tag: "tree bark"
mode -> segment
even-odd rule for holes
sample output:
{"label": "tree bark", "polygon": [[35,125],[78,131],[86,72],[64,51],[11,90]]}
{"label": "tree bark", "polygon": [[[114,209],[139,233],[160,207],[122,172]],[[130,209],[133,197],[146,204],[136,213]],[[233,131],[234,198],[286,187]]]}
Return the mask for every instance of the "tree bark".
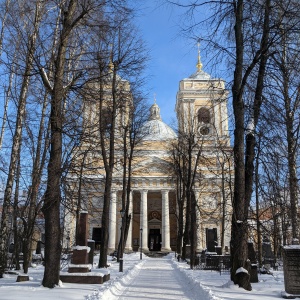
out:
{"label": "tree bark", "polygon": [[[289,185],[290,196],[291,212],[291,216],[292,238],[299,241],[299,235],[298,212],[298,188],[297,165],[297,145],[295,136],[294,131],[294,124],[295,112],[292,107],[292,102],[289,93],[289,84],[290,80],[289,75],[290,72],[287,65],[286,56],[287,55],[286,50],[286,33],[284,29],[282,33],[282,40],[283,53],[281,61],[280,70],[282,74],[283,86],[283,95],[285,111],[285,124],[287,139],[288,153],[287,157],[288,161]],[[300,95],[299,88],[296,96],[299,100]]]}
{"label": "tree bark", "polygon": [[[31,186],[29,188],[28,195],[29,207],[27,221],[27,226],[26,231],[24,227],[24,240],[23,247],[28,250],[23,255],[24,266],[29,266],[29,263],[32,257],[31,252],[33,241],[33,237],[36,218],[41,208],[41,204],[37,203],[38,199],[38,195],[42,174],[43,169],[45,164],[49,141],[48,136],[49,129],[47,127],[47,131],[45,141],[43,137],[45,126],[45,116],[48,103],[48,92],[44,96],[44,101],[42,111],[42,117],[41,117],[36,150],[34,159],[33,163],[32,176]],[[25,275],[28,271],[28,268],[23,267]]]}
{"label": "tree bark", "polygon": [[[112,99],[112,103],[110,116],[110,120],[109,139],[105,138],[105,131],[100,127],[100,137],[101,151],[105,169],[105,178],[104,199],[102,217],[102,237],[101,241],[100,246],[99,268],[107,268],[107,255],[108,249],[107,249],[109,234],[109,214],[111,198],[112,179],[115,162],[115,138],[116,116],[117,103],[116,92],[116,68],[113,68],[112,73],[111,91]],[[103,105],[105,100],[103,87],[102,76],[100,76],[100,120],[99,125],[103,124],[101,117],[103,110]]]}
{"label": "tree bark", "polygon": [[245,203],[245,180],[244,147],[244,116],[243,89],[242,83],[243,77],[243,59],[244,55],[243,22],[243,0],[237,0],[235,3],[235,24],[234,28],[236,48],[236,59],[235,64],[234,79],[232,88],[233,106],[235,122],[234,139],[234,151],[235,173],[235,181],[233,203],[232,230],[231,237],[231,260],[232,264],[231,273],[231,278],[235,284],[237,284],[247,290],[251,290],[250,276],[236,278],[236,270],[242,267],[247,270],[246,264],[248,257],[248,247],[247,220],[244,213]]}
{"label": "tree bark", "polygon": [[[236,37],[236,67],[234,77],[234,84],[232,89],[234,113],[236,123],[235,128],[235,138],[234,147],[236,168],[235,169],[235,179],[234,208],[232,227],[232,264],[231,277],[234,282],[247,290],[251,290],[250,276],[240,276],[235,272],[238,268],[242,267],[247,270],[248,248],[248,232],[247,223],[249,206],[252,194],[255,150],[255,130],[258,122],[262,100],[262,96],[266,65],[268,58],[269,36],[270,0],[266,0],[264,11],[264,19],[263,30],[260,47],[255,56],[259,62],[259,68],[255,91],[255,96],[253,106],[253,114],[250,119],[250,125],[246,137],[246,149],[244,143],[244,105],[242,97],[243,93],[243,87],[242,82],[246,80],[246,74],[243,78],[243,35],[242,31],[243,21],[243,1],[237,1],[236,12],[235,37]],[[243,153],[245,147],[245,166],[244,164]],[[252,64],[257,63],[254,59]],[[250,65],[248,71],[252,70]]]}
{"label": "tree bark", "polygon": [[70,0],[67,7],[62,16],[62,25],[56,57],[54,61],[53,88],[51,91],[51,106],[50,121],[51,127],[50,150],[50,156],[47,170],[48,174],[47,185],[44,202],[42,209],[45,219],[45,268],[43,281],[42,283],[44,287],[52,288],[59,284],[59,280],[61,245],[61,236],[60,213],[61,198],[60,185],[62,170],[62,142],[63,120],[63,104],[68,91],[64,87],[66,58],[69,40],[72,31],[87,12],[83,11],[79,16],[75,17],[78,6],[78,1],[74,0]]}

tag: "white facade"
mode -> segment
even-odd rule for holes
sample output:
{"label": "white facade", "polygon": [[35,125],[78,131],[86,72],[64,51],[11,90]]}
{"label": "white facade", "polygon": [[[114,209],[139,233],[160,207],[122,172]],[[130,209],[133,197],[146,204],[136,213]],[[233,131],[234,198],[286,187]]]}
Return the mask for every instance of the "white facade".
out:
{"label": "white facade", "polygon": [[[230,141],[228,133],[227,96],[223,81],[218,79],[211,79],[209,75],[202,71],[198,61],[198,71],[180,82],[175,108],[177,114],[179,133],[188,132],[194,130],[202,147],[201,162],[197,168],[199,172],[199,179],[195,182],[194,189],[198,205],[197,216],[197,252],[212,247],[212,243],[221,245],[223,235],[223,248],[229,247],[230,231],[231,198],[229,186],[232,182],[231,178],[230,161],[226,161],[221,153],[231,154]],[[178,140],[178,135],[167,125],[162,121],[158,105],[154,103],[150,109],[150,118],[143,128],[143,141],[138,147],[133,169],[129,211],[132,217],[125,251],[138,251],[141,247],[144,252],[153,251],[159,251],[168,252],[176,250],[178,223],[177,186],[176,175],[172,168],[170,152],[171,145]],[[108,248],[110,253],[117,249],[120,234],[121,220],[120,214],[121,204],[122,176],[116,172],[113,182],[109,216],[110,220]],[[101,229],[101,175],[90,174],[86,176],[87,181],[95,183],[85,188],[86,197],[93,207],[90,218],[90,238],[99,241]],[[69,224],[73,223],[69,219]]]}

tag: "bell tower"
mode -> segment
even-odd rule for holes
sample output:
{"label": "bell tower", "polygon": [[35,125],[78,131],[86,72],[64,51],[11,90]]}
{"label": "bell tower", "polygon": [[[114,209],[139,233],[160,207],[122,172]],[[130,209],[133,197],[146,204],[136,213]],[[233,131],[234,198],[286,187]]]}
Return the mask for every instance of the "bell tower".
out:
{"label": "bell tower", "polygon": [[184,133],[196,133],[199,139],[204,140],[217,139],[227,139],[225,144],[229,147],[228,125],[227,102],[228,91],[225,88],[225,82],[221,79],[212,79],[210,75],[203,71],[202,68],[199,45],[198,46],[198,57],[196,67],[196,72],[187,78],[180,81],[179,86],[179,91],[177,92],[176,107],[176,113],[177,115],[179,132]]}
{"label": "bell tower", "polygon": [[[198,56],[195,73],[180,81],[176,101],[176,111],[178,123],[178,139],[185,151],[191,150],[192,161],[188,162],[193,165],[192,169],[196,171],[192,188],[194,192],[197,203],[195,210],[196,214],[197,234],[197,251],[204,249],[215,249],[215,246],[220,246],[221,249],[229,245],[230,238],[231,210],[230,186],[233,178],[231,157],[232,151],[228,129],[228,124],[227,101],[228,92],[225,88],[225,82],[221,79],[214,79],[208,74],[202,70],[202,66],[199,47],[198,50]],[[191,142],[192,148],[188,148]],[[224,178],[231,179],[226,181]]]}

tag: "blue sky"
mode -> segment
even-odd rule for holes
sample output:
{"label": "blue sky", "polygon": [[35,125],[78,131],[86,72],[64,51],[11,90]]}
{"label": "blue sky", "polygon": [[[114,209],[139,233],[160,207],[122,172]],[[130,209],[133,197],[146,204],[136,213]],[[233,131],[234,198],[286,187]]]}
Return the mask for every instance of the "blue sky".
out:
{"label": "blue sky", "polygon": [[178,90],[180,80],[184,78],[188,77],[196,71],[197,55],[197,45],[194,41],[188,40],[180,36],[179,21],[182,11],[174,7],[159,4],[163,1],[148,0],[144,2],[143,9],[140,16],[137,20],[137,24],[146,43],[150,52],[150,59],[147,71],[149,78],[148,86],[149,90],[149,104],[153,103],[154,95],[156,93],[156,102],[159,106],[161,110],[161,115],[164,122],[170,124],[175,121],[176,116],[175,112],[176,94]]}

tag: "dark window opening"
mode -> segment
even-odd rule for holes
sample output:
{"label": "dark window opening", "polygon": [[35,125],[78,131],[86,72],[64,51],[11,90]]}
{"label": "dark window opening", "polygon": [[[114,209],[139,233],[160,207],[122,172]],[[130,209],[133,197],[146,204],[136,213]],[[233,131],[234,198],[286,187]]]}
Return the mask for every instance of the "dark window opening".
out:
{"label": "dark window opening", "polygon": [[206,108],[200,108],[198,112],[198,123],[200,123],[209,124],[210,122],[210,113],[208,109]]}
{"label": "dark window opening", "polygon": [[210,252],[215,252],[216,250],[216,248],[214,247],[218,246],[217,235],[217,228],[211,228],[213,229],[206,228],[206,241],[207,251]]}

